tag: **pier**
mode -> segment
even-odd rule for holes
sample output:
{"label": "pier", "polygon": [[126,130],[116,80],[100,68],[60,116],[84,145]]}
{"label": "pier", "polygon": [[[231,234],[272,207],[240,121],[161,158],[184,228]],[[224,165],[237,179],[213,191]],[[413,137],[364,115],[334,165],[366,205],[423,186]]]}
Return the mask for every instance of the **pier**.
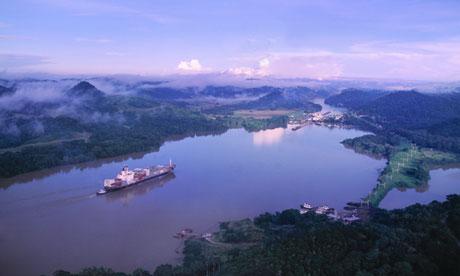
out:
{"label": "pier", "polygon": [[372,206],[365,202],[348,202],[346,206],[342,210],[338,211],[325,205],[315,207],[307,203],[301,205],[299,210],[300,214],[313,213],[320,215],[325,215],[332,220],[341,221],[348,224],[353,222],[360,221],[364,221],[369,218],[369,214],[372,209]]}

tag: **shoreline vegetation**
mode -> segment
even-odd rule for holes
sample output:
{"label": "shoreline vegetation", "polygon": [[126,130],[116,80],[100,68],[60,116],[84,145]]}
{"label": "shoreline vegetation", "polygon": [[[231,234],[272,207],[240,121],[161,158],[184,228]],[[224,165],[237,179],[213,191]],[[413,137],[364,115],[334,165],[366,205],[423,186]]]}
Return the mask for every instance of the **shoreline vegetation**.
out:
{"label": "shoreline vegetation", "polygon": [[[144,142],[134,144],[126,143],[125,139],[130,138],[121,136],[113,142],[117,144],[108,143],[106,139],[102,142],[95,141],[95,137],[80,139],[72,139],[68,141],[57,141],[45,144],[28,144],[20,146],[21,150],[13,149],[15,150],[3,149],[0,153],[0,164],[2,164],[2,169],[0,169],[0,180],[7,180],[12,177],[35,171],[68,165],[77,165],[86,162],[94,161],[143,152],[151,152],[158,151],[165,142],[178,140],[188,137],[200,136],[212,134],[221,134],[230,129],[237,128],[242,128],[250,132],[281,127],[286,128],[288,120],[288,116],[275,116],[268,118],[257,118],[237,116],[228,116],[210,119],[205,117],[198,119],[200,121],[183,119],[183,128],[160,136],[143,135]],[[189,122],[190,126],[184,126]],[[172,124],[177,124],[177,122],[172,122]],[[200,124],[196,127],[194,124]],[[75,154],[72,158],[71,154]]]}
{"label": "shoreline vegetation", "polygon": [[[199,133],[223,132],[231,128],[241,128],[252,131],[286,126],[291,118],[335,125],[351,126],[374,134],[343,140],[343,145],[360,153],[388,160],[378,179],[377,185],[362,201],[371,205],[368,220],[346,224],[312,213],[302,214],[292,209],[273,214],[263,214],[253,219],[221,223],[219,232],[185,240],[183,264],[175,266],[165,264],[157,267],[153,275],[322,275],[455,275],[460,269],[460,195],[450,195],[443,204],[435,201],[427,205],[416,204],[403,209],[388,211],[377,208],[379,203],[392,188],[421,188],[428,182],[430,169],[460,163],[460,94],[438,95],[427,95],[412,91],[373,91],[346,89],[339,94],[326,99],[325,103],[348,109],[343,116],[326,116],[323,122],[310,114],[320,111],[322,107],[311,102],[319,93],[307,88],[289,88],[264,87],[248,89],[230,87],[208,87],[198,93],[194,89],[158,91],[141,90],[135,95],[106,95],[87,82],[81,82],[65,93],[74,101],[58,106],[71,107],[83,115],[92,115],[91,119],[82,120],[71,116],[48,116],[41,114],[42,110],[57,108],[51,104],[26,108],[20,111],[7,111],[5,115],[21,132],[21,136],[7,135],[0,146],[0,177],[7,177],[40,169],[116,156],[129,153],[156,150],[167,140]],[[128,275],[106,268],[87,268],[76,274],[57,270],[53,275]],[[130,275],[152,275],[149,271],[138,269]],[[231,103],[237,96],[252,97],[247,101],[238,100]],[[28,116],[41,118],[40,122],[24,120]],[[226,105],[214,102],[218,97],[225,98]]]}
{"label": "shoreline vegetation", "polygon": [[436,168],[457,165],[460,161],[460,93],[423,94],[413,90],[399,91],[345,89],[339,94],[327,98],[325,102],[334,106],[349,109],[339,123],[351,126],[374,134],[345,140],[341,143],[346,147],[375,158],[383,158],[387,160],[386,166],[380,174],[374,189],[366,196],[362,200],[372,206],[377,207],[386,194],[393,188],[421,188],[427,185],[430,176],[429,171]]}
{"label": "shoreline vegetation", "polygon": [[398,139],[394,137],[392,142],[388,143],[385,138],[373,135],[366,135],[360,137],[343,140],[342,144],[347,148],[353,149],[355,152],[368,155],[374,158],[387,159],[386,165],[379,175],[376,186],[368,195],[363,198],[363,202],[369,204],[374,207],[378,207],[380,203],[389,191],[395,188],[418,188],[427,185],[430,177],[429,174],[430,170],[446,165],[460,163],[460,156],[450,153],[425,148],[421,148],[403,138]]}
{"label": "shoreline vegetation", "polygon": [[345,224],[314,213],[300,214],[298,210],[291,209],[273,214],[265,213],[255,218],[221,223],[218,231],[212,234],[206,233],[199,237],[191,238],[185,241],[183,264],[174,266],[167,264],[158,266],[153,273],[139,268],[131,273],[116,272],[108,268],[98,267],[86,268],[76,273],[60,270],[52,274],[56,276],[87,275],[153,275],[160,276],[183,275],[456,275],[460,267],[460,195],[450,195],[445,202],[434,201],[427,205],[416,204],[402,209],[389,211],[381,209],[373,209],[368,221]]}
{"label": "shoreline vegetation", "polygon": [[[250,132],[279,127],[287,127],[288,113],[297,112],[311,113],[321,110],[321,106],[309,101],[316,96],[315,91],[303,87],[293,88],[261,87],[257,88],[219,87],[209,86],[200,91],[194,88],[176,89],[161,87],[146,88],[141,84],[128,92],[117,94],[106,94],[87,81],[81,81],[69,89],[62,91],[56,100],[48,102],[26,102],[17,107],[0,111],[0,122],[5,127],[0,132],[0,179],[4,180],[26,173],[66,165],[75,164],[134,153],[158,150],[164,142],[181,137],[195,136],[204,133],[222,133],[232,128],[243,128]],[[14,98],[15,91],[6,97]],[[0,100],[7,100],[4,95]]]}
{"label": "shoreline vegetation", "polygon": [[159,148],[152,148],[145,151],[135,152],[131,152],[126,154],[107,157],[76,163],[65,164],[43,169],[31,171],[5,178],[1,178],[0,189],[5,188],[13,184],[24,183],[36,179],[41,179],[60,172],[67,172],[75,168],[79,169],[96,168],[106,163],[123,161],[130,159],[141,159],[146,154],[158,151],[165,142],[178,141],[190,137],[197,137],[211,135],[219,135],[231,129],[238,128],[242,128],[249,132],[255,132],[266,129],[282,127],[285,128],[287,123],[287,117],[282,116],[278,116],[274,118],[265,119],[241,118],[230,117],[225,119],[226,129],[219,131],[215,130],[198,132],[194,132],[171,136],[166,139],[160,146]]}

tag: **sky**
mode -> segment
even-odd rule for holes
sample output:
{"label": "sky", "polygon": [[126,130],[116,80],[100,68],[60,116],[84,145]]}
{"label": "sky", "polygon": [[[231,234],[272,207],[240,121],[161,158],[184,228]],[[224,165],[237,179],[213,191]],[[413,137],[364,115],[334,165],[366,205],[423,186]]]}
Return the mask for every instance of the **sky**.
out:
{"label": "sky", "polygon": [[112,0],[2,0],[0,4],[0,72],[40,72],[58,74],[129,74],[153,75],[222,73],[252,77],[271,76],[282,78],[304,78],[323,79],[346,78],[369,78],[450,81],[460,81],[460,0],[367,0],[277,1],[273,0],[219,1],[132,0],[128,1]]}

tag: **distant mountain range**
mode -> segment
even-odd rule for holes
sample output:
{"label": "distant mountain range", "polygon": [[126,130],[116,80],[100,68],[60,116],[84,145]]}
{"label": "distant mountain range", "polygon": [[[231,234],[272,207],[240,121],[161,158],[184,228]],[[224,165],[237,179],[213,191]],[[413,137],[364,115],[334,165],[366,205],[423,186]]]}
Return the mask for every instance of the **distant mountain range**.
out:
{"label": "distant mountain range", "polygon": [[282,87],[273,86],[243,87],[232,86],[176,87],[166,86],[166,82],[133,81],[125,82],[118,80],[96,78],[87,80],[67,79],[58,81],[51,80],[24,79],[16,81],[4,81],[0,87],[0,176],[9,176],[33,170],[141,151],[156,149],[168,138],[195,133],[215,131],[221,132],[231,127],[243,127],[251,131],[282,126],[287,123],[287,116],[276,116],[266,119],[241,117],[236,110],[267,110],[282,109],[292,111],[316,112],[321,110],[321,106],[312,102],[317,97],[327,98],[326,103],[347,108],[357,114],[359,118],[366,118],[388,130],[397,132],[429,146],[443,147],[447,150],[460,151],[460,144],[455,137],[460,134],[460,93],[440,94],[424,94],[414,91],[403,91],[346,89],[336,96],[336,88],[312,88],[300,86]]}
{"label": "distant mountain range", "polygon": [[355,114],[346,117],[349,124],[365,129],[386,137],[390,140],[397,136],[403,137],[420,146],[437,149],[443,151],[460,154],[460,93],[425,94],[414,91],[385,91],[363,90],[347,90],[338,95],[334,95],[326,99],[326,103],[333,105],[347,108]]}
{"label": "distant mountain range", "polygon": [[100,98],[104,96],[104,93],[96,88],[95,86],[90,83],[86,81],[81,81],[66,92],[66,94],[72,97],[82,97],[95,99],[96,98]]}
{"label": "distant mountain range", "polygon": [[[326,93],[303,87],[254,87],[214,86],[178,88],[163,86],[164,82],[127,82],[98,79],[83,80],[67,79],[59,81],[49,80],[24,79],[17,81],[10,81],[0,87],[0,177],[10,176],[34,170],[142,151],[155,150],[170,137],[178,137],[213,132],[221,133],[231,127],[243,127],[248,130],[255,131],[266,128],[286,126],[287,116],[274,116],[270,118],[245,118],[234,116],[232,111],[239,109],[293,109],[311,112],[320,110],[322,107],[309,101],[321,93]],[[223,112],[228,112],[227,116],[220,116]]]}
{"label": "distant mountain range", "polygon": [[352,88],[343,90],[340,94],[332,96],[326,99],[325,103],[335,106],[341,107],[345,107],[351,109],[357,109],[364,106],[381,97],[393,93],[392,91],[380,90],[364,90]]}
{"label": "distant mountain range", "polygon": [[358,113],[374,117],[381,123],[388,125],[398,125],[398,127],[415,129],[418,128],[423,128],[453,119],[460,118],[460,93],[442,94],[423,94],[413,90],[407,91],[360,90],[355,89],[345,90],[340,94],[327,98],[325,102],[335,106],[345,107]]}
{"label": "distant mountain range", "polygon": [[5,96],[11,95],[14,94],[15,90],[15,87],[7,87],[0,85],[0,97]]}

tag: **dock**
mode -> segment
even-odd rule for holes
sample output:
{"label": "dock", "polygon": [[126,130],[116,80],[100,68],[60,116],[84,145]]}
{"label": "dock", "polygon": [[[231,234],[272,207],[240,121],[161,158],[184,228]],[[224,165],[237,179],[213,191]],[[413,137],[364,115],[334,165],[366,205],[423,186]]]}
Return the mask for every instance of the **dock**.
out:
{"label": "dock", "polygon": [[346,206],[340,212],[326,205],[317,206],[313,206],[307,203],[302,204],[299,210],[300,214],[313,213],[320,215],[325,215],[329,218],[333,220],[340,221],[347,224],[359,221],[365,221],[369,218],[369,214],[372,208],[369,204],[364,203],[360,202],[348,202]]}

